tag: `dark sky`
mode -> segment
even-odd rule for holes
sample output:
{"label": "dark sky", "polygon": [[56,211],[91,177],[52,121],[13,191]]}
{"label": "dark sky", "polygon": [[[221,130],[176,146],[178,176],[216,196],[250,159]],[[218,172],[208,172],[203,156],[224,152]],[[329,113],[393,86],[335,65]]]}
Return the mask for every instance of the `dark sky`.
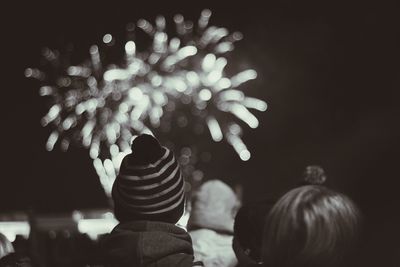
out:
{"label": "dark sky", "polygon": [[246,93],[266,100],[270,109],[264,113],[257,113],[261,123],[258,129],[245,131],[244,139],[253,153],[252,159],[245,163],[239,162],[236,155],[226,146],[218,144],[214,150],[219,151],[208,168],[209,178],[221,178],[232,184],[242,184],[244,188],[244,200],[248,201],[290,188],[299,178],[306,164],[321,164],[335,188],[348,194],[360,205],[367,217],[381,227],[399,222],[398,166],[399,134],[399,41],[399,10],[395,4],[381,2],[373,4],[367,2],[323,5],[319,2],[289,1],[264,1],[263,5],[248,1],[226,4],[221,3],[184,3],[170,2],[161,4],[149,1],[114,1],[101,4],[97,1],[91,3],[65,2],[56,3],[31,3],[10,7],[11,18],[3,23],[7,28],[2,37],[3,67],[3,114],[2,138],[3,144],[1,198],[0,211],[23,210],[30,207],[43,212],[66,211],[78,208],[105,207],[106,201],[86,151],[76,148],[66,153],[45,151],[44,146],[49,130],[41,127],[39,122],[46,109],[45,101],[38,96],[37,84],[24,78],[23,72],[26,67],[38,65],[40,51],[43,46],[59,47],[68,42],[76,43],[82,54],[89,45],[100,41],[104,33],[123,34],[126,23],[143,18],[153,21],[157,14],[164,14],[170,22],[173,14],[180,13],[195,21],[203,8],[210,8],[213,12],[211,23],[244,33],[244,40],[238,43],[233,59],[257,70],[259,77],[249,85]]}

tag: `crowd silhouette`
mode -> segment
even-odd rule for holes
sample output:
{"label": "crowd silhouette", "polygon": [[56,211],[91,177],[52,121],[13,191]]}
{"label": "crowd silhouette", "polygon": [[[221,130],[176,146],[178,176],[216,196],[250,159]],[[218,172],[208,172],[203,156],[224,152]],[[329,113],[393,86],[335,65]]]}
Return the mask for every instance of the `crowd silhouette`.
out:
{"label": "crowd silhouette", "polygon": [[[125,267],[156,266],[160,267],[175,266],[236,267],[316,267],[357,266],[358,250],[362,234],[363,217],[357,205],[347,196],[330,188],[327,184],[327,177],[322,168],[316,165],[307,166],[300,181],[286,192],[243,205],[240,198],[229,185],[220,180],[209,180],[203,183],[189,199],[185,192],[185,182],[173,151],[163,146],[153,136],[143,134],[132,141],[132,152],[123,159],[119,174],[114,183],[112,193],[114,214],[119,223],[111,232],[100,236],[98,240],[94,241],[84,234],[78,234],[61,231],[32,236],[28,239],[19,238],[12,244],[5,236],[0,234],[0,266],[84,266]],[[190,214],[187,224],[183,226],[177,223],[185,213]],[[45,250],[45,257],[40,258],[31,251]],[[33,238],[37,247],[31,250]]]}

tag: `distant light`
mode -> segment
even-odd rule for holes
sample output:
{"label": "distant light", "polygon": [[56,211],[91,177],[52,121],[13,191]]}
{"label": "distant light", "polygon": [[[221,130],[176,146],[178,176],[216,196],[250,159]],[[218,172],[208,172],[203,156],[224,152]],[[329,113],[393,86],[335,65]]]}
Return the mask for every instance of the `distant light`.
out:
{"label": "distant light", "polygon": [[24,73],[26,77],[31,77],[33,73],[33,72],[32,68],[27,68]]}
{"label": "distant light", "polygon": [[112,160],[117,169],[119,169],[119,168],[124,157],[128,154],[132,152],[129,143],[125,141],[121,142],[120,143],[120,151]]}
{"label": "distant light", "polygon": [[190,96],[186,95],[183,95],[180,99],[180,101],[184,104],[190,104],[192,100]]}
{"label": "distant light", "polygon": [[261,111],[266,111],[268,107],[266,102],[262,100],[255,98],[250,97],[246,97],[242,102],[242,104],[248,108],[252,108]]}
{"label": "distant light", "polygon": [[57,117],[61,110],[61,106],[59,104],[55,104],[57,105],[54,105],[50,108],[48,113],[47,116],[51,119],[55,118],[56,117]]}
{"label": "distant light", "polygon": [[110,219],[114,219],[115,217],[113,213],[111,212],[105,212],[102,216],[103,218]]}
{"label": "distant light", "polygon": [[142,27],[140,28],[146,27],[147,23],[147,21],[143,19],[138,20],[138,24],[137,22],[138,27]]}
{"label": "distant light", "polygon": [[157,53],[153,53],[149,56],[148,61],[151,65],[154,65],[160,60],[161,56],[159,53],[161,52],[157,50],[160,50],[156,48],[154,48]]}
{"label": "distant light", "polygon": [[128,112],[129,108],[128,104],[127,104],[124,102],[119,105],[119,110],[121,113],[125,113]]}
{"label": "distant light", "polygon": [[1,222],[0,223],[0,232],[5,235],[10,242],[14,242],[15,240],[17,235],[20,235],[26,238],[28,238],[30,233],[30,226],[29,222],[25,221],[11,221],[9,222],[3,221]]}
{"label": "distant light", "polygon": [[158,107],[153,107],[150,111],[149,115],[150,117],[151,122],[155,127],[159,127],[160,122],[160,118],[163,114],[162,108]]}
{"label": "distant light", "polygon": [[41,86],[39,92],[40,96],[43,96],[50,95],[53,91],[52,87],[48,86]]}
{"label": "distant light", "polygon": [[186,116],[181,115],[178,119],[178,126],[181,127],[186,127],[188,123],[188,118],[187,120]]}
{"label": "distant light", "polygon": [[130,89],[128,94],[131,99],[134,100],[141,100],[141,99],[143,96],[142,90],[141,89],[137,87],[134,87]]}
{"label": "distant light", "polygon": [[160,92],[156,91],[153,94],[153,100],[157,105],[162,106],[166,105],[168,103],[168,99],[165,96],[165,95]]}
{"label": "distant light", "polygon": [[92,112],[96,109],[98,102],[98,100],[96,99],[92,99],[86,102],[86,110],[90,111],[88,112]]}
{"label": "distant light", "polygon": [[78,211],[79,210],[75,210],[72,212],[72,216],[73,220],[77,222],[78,221],[82,219],[83,219],[83,215],[82,212]]}
{"label": "distant light", "polygon": [[207,77],[208,81],[207,82],[211,84],[215,84],[220,78],[221,80],[222,74],[221,72],[217,70],[214,70],[210,72]]}
{"label": "distant light", "polygon": [[234,48],[233,44],[230,42],[222,42],[224,43],[220,43],[215,49],[216,52],[219,53],[225,53],[233,50]]}
{"label": "distant light", "polygon": [[83,103],[79,103],[75,108],[75,112],[77,115],[81,115],[85,110],[85,105],[84,107]]}
{"label": "distant light", "polygon": [[25,77],[30,78],[34,78],[39,80],[43,80],[45,77],[44,73],[41,73],[43,72],[37,69],[28,68],[26,69],[25,69],[24,73]]}
{"label": "distant light", "polygon": [[195,170],[192,175],[193,175],[193,179],[198,182],[202,180],[204,176],[204,173],[200,170]]}
{"label": "distant light", "polygon": [[211,10],[207,9],[205,9],[201,12],[201,16],[204,17],[209,18],[210,17],[212,13]]}
{"label": "distant light", "polygon": [[179,58],[182,59],[186,58],[187,57],[195,55],[197,52],[197,48],[193,46],[186,46],[182,48],[178,51],[178,54],[177,52]]}
{"label": "distant light", "polygon": [[241,91],[233,89],[229,89],[220,93],[219,98],[220,96],[221,101],[242,101],[244,98],[244,93]]}
{"label": "distant light", "polygon": [[114,144],[116,140],[116,130],[114,126],[116,124],[110,124],[112,125],[108,125],[105,130],[107,138],[110,142]]}
{"label": "distant light", "polygon": [[230,87],[231,87],[231,83],[230,79],[226,78],[221,78],[216,85],[217,89],[219,90],[226,89]]}
{"label": "distant light", "polygon": [[111,145],[110,150],[111,155],[114,156],[118,154],[119,152],[119,148],[116,144],[112,144],[114,145]]}
{"label": "distant light", "polygon": [[185,156],[190,157],[192,155],[192,151],[190,147],[183,147],[181,150],[181,154],[183,155],[187,155]]}
{"label": "distant light", "polygon": [[79,74],[80,72],[79,67],[74,66],[70,66],[67,70],[67,73],[72,76],[80,75]]}
{"label": "distant light", "polygon": [[162,82],[162,77],[158,75],[156,75],[152,77],[151,82],[154,87],[157,87],[161,86]]}
{"label": "distant light", "polygon": [[221,72],[221,74],[223,70],[227,64],[227,59],[223,57],[220,57],[216,60],[215,65],[215,69]]}
{"label": "distant light", "polygon": [[234,32],[232,36],[235,41],[239,41],[239,40],[243,39],[243,34],[239,32]]}
{"label": "distant light", "polygon": [[171,80],[172,86],[172,87],[176,89],[178,92],[182,92],[186,91],[187,87],[186,83],[180,79],[173,79]]}
{"label": "distant light", "polygon": [[186,75],[186,78],[192,86],[198,86],[198,85],[200,81],[199,77],[197,73],[193,71],[189,71]]}
{"label": "distant light", "polygon": [[70,117],[69,117],[65,119],[62,124],[64,130],[66,130],[70,129],[70,128],[73,124],[74,120]]}
{"label": "distant light", "polygon": [[246,70],[239,73],[233,77],[232,76],[231,82],[232,80],[232,85],[235,86],[235,87],[248,81],[256,78],[257,77],[257,73],[255,70],[249,69],[250,70]]}
{"label": "distant light", "polygon": [[244,150],[242,150],[239,154],[239,155],[241,159],[241,160],[246,161],[248,161],[249,160],[251,156],[250,152],[246,149]]}
{"label": "distant light", "polygon": [[247,124],[253,129],[258,127],[259,126],[259,122],[257,118],[245,107],[241,104],[233,104],[230,106],[230,110],[232,114],[243,121]]}
{"label": "distant light", "polygon": [[89,54],[97,54],[99,52],[98,47],[97,45],[92,45],[90,48],[89,52],[91,53]]}
{"label": "distant light", "polygon": [[125,45],[125,50],[128,55],[134,55],[136,51],[136,44],[132,41],[128,41]]}
{"label": "distant light", "polygon": [[59,136],[58,132],[54,131],[50,134],[50,135],[47,141],[46,145],[46,149],[49,151],[53,150],[54,148],[54,146],[57,141],[59,137]]}
{"label": "distant light", "polygon": [[131,76],[129,72],[125,70],[116,69],[112,69],[105,72],[103,77],[105,81],[111,82],[115,80],[124,80]]}
{"label": "distant light", "polygon": [[223,134],[218,122],[214,117],[209,117],[207,120],[207,125],[208,127],[213,140],[217,142],[221,141],[223,138]]}
{"label": "distant light", "polygon": [[175,23],[180,24],[178,23],[183,23],[184,19],[184,17],[180,14],[178,14],[174,16],[174,19]]}
{"label": "distant light", "polygon": [[[99,148],[98,144],[94,144],[92,143],[89,153],[89,154],[92,159],[96,159],[98,157],[99,153]],[[96,168],[97,167],[98,167],[99,162],[97,161],[98,162],[93,162]]]}
{"label": "distant light", "polygon": [[170,47],[171,52],[174,52],[178,50],[181,42],[179,41],[181,40],[175,37],[171,39],[169,45],[169,49]]}
{"label": "distant light", "polygon": [[135,27],[136,27],[135,23],[131,22],[126,25],[126,30],[129,32],[134,31]]}
{"label": "distant light", "polygon": [[114,177],[116,176],[114,166],[111,160],[109,159],[105,159],[104,162],[104,167],[106,172],[109,177]]}
{"label": "distant light", "polygon": [[92,76],[90,76],[89,78],[88,76],[87,83],[88,85],[92,87],[96,86],[97,84],[97,83],[96,79]]}
{"label": "distant light", "polygon": [[207,54],[204,58],[202,64],[202,68],[203,70],[208,72],[209,71],[213,68],[216,61],[216,56],[213,54]]}
{"label": "distant light", "polygon": [[159,32],[155,34],[154,39],[155,42],[158,42],[162,43],[167,41],[168,37],[166,33],[163,32]]}
{"label": "distant light", "polygon": [[213,35],[212,40],[215,42],[227,36],[229,32],[228,31],[226,28],[218,28],[214,31]]}
{"label": "distant light", "polygon": [[200,29],[204,29],[208,25],[211,14],[211,11],[208,9],[206,9],[202,11],[201,14],[200,19],[199,17],[198,25]]}
{"label": "distant light", "polygon": [[232,134],[237,136],[241,134],[242,130],[240,126],[237,124],[232,124],[231,126],[230,124],[229,130],[231,134],[232,132]]}
{"label": "distant light", "polygon": [[81,132],[83,137],[83,138],[88,137],[91,133],[95,125],[95,121],[91,120],[92,121],[88,121],[83,127]]}
{"label": "distant light", "polygon": [[207,101],[211,99],[212,95],[211,91],[209,89],[203,88],[205,89],[200,90],[199,94],[199,98],[204,101]]}
{"label": "distant light", "polygon": [[118,220],[111,218],[103,218],[101,219],[82,219],[78,221],[77,226],[79,232],[82,233],[87,234],[92,240],[96,240],[99,236],[100,235],[108,233],[118,224]]}
{"label": "distant light", "polygon": [[153,28],[151,24],[146,20],[144,19],[140,19],[137,24],[137,26],[147,33],[150,34],[153,32]]}
{"label": "distant light", "polygon": [[156,24],[158,29],[163,30],[165,29],[166,23],[165,18],[162,16],[157,16],[156,20]]}
{"label": "distant light", "polygon": [[106,45],[107,44],[111,43],[112,39],[113,39],[111,34],[105,34],[103,37],[103,41]]}

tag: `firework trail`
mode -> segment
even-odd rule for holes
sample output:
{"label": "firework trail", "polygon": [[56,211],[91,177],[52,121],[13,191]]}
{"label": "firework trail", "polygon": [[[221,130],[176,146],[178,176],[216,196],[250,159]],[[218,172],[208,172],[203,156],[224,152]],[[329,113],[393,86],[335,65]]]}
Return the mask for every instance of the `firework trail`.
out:
{"label": "firework trail", "polygon": [[[110,195],[112,184],[117,174],[121,160],[130,150],[130,143],[137,134],[147,133],[166,136],[171,139],[170,131],[177,131],[175,125],[182,129],[191,127],[194,132],[204,128],[208,129],[209,135],[216,142],[224,140],[230,144],[242,160],[247,161],[251,155],[242,139],[242,123],[256,129],[260,122],[249,109],[264,111],[268,108],[263,100],[246,96],[239,88],[244,83],[257,77],[256,71],[249,69],[230,77],[226,76],[225,71],[228,61],[224,55],[234,50],[234,42],[243,39],[239,32],[229,33],[227,29],[209,25],[211,10],[203,10],[195,28],[193,21],[186,21],[181,14],[174,17],[176,36],[170,38],[166,32],[166,19],[161,16],[157,17],[154,25],[143,19],[127,26],[128,38],[124,47],[124,55],[122,60],[106,64],[102,61],[101,46],[95,45],[91,46],[89,52],[90,58],[78,65],[70,65],[69,54],[46,48],[42,52],[47,65],[42,69],[29,68],[25,70],[25,76],[40,80],[43,84],[39,91],[41,96],[50,96],[53,104],[41,122],[43,126],[52,125],[54,129],[50,135],[45,146],[50,152],[58,142],[63,150],[67,150],[71,142],[80,143],[88,149],[97,173],[107,195]],[[138,28],[152,39],[151,45],[143,51],[138,51],[136,42],[130,37]],[[190,166],[196,165],[196,148],[182,147],[180,158],[192,156],[192,161],[186,162]],[[112,45],[115,41],[112,35],[106,34],[103,38],[103,45]],[[191,167],[187,172],[196,171]]]}

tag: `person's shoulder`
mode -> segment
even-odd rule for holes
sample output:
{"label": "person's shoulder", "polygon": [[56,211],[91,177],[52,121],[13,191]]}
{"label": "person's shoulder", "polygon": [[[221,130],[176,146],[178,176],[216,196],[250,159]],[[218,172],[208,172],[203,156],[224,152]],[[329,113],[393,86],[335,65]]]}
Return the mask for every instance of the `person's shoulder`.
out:
{"label": "person's shoulder", "polygon": [[0,267],[12,267],[16,266],[21,267],[32,267],[33,265],[30,258],[28,256],[15,252],[14,252],[5,256],[0,259]]}

